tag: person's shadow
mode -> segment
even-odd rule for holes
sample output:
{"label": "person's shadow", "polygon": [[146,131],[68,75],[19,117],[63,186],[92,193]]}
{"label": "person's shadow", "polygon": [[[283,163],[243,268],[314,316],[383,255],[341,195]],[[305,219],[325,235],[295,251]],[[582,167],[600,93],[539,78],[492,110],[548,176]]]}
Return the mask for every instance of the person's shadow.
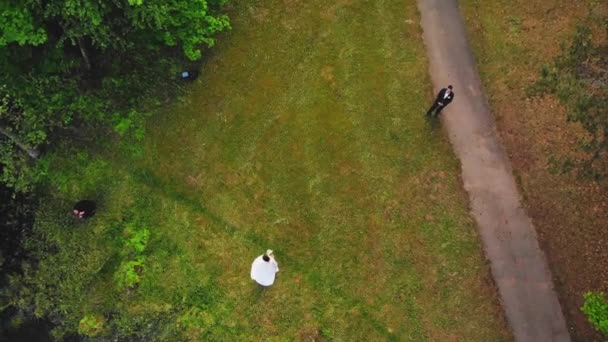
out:
{"label": "person's shadow", "polygon": [[434,116],[426,114],[425,113],[425,118],[429,132],[432,136],[436,136],[436,135],[441,133],[441,128],[440,115]]}
{"label": "person's shadow", "polygon": [[254,295],[255,299],[258,301],[262,299],[265,295],[267,290],[267,287],[265,287],[256,283],[255,282]]}

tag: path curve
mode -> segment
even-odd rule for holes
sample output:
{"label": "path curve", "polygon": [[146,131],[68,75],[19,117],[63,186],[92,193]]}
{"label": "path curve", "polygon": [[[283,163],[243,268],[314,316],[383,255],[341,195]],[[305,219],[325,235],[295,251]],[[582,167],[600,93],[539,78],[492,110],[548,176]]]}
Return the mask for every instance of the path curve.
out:
{"label": "path curve", "polygon": [[546,263],[544,255],[538,244],[536,233],[531,221],[522,207],[509,160],[502,145],[497,137],[494,120],[483,91],[458,5],[457,0],[418,0],[418,7],[421,14],[421,24],[428,55],[430,73],[436,90],[449,84],[454,85],[455,99],[442,113],[444,123],[455,151],[461,162],[463,184],[469,195],[472,214],[476,221],[487,257],[490,261],[492,274],[497,285],[509,325],[517,341],[570,341],[564,318],[554,288],[551,275]]}

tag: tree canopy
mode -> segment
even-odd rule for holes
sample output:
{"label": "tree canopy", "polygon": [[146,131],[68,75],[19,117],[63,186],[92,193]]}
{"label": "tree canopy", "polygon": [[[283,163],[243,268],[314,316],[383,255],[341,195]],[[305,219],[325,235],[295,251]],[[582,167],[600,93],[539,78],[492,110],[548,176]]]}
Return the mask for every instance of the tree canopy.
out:
{"label": "tree canopy", "polygon": [[226,0],[33,0],[17,1],[10,0],[0,4],[0,66],[4,72],[0,76],[0,181],[20,191],[30,189],[44,173],[44,163],[40,162],[41,149],[48,149],[59,142],[90,135],[106,128],[113,128],[119,134],[135,133],[141,135],[137,127],[153,102],[149,87],[171,79],[177,64],[201,59],[203,48],[213,46],[215,34],[230,27],[228,18],[219,11]]}
{"label": "tree canopy", "polygon": [[[27,315],[45,319],[58,326],[56,334],[75,333],[90,336],[99,333],[99,316],[87,316],[68,319],[66,308],[76,308],[78,303],[60,304],[64,290],[59,289],[66,274],[74,275],[80,284],[82,272],[72,267],[76,257],[90,254],[85,241],[77,241],[67,252],[86,252],[63,259],[48,249],[56,246],[50,241],[42,242],[38,249],[26,245],[26,241],[43,241],[32,237],[34,221],[45,231],[55,226],[39,217],[37,208],[42,191],[32,191],[45,180],[52,182],[53,160],[63,158],[76,164],[57,168],[62,170],[84,165],[102,168],[84,157],[89,149],[118,142],[136,152],[139,144],[128,144],[142,138],[144,119],[164,101],[170,100],[179,90],[177,74],[186,66],[196,67],[205,49],[214,45],[216,33],[230,28],[229,18],[221,13],[225,0],[8,0],[0,2],[0,126],[0,207],[3,244],[12,247],[1,249],[0,303],[3,326],[7,310],[18,311],[17,322]],[[134,287],[137,275],[134,271],[142,261],[141,253],[130,258],[131,251],[125,241],[125,263],[116,277],[121,284]],[[59,278],[40,281],[36,262],[48,258],[57,261],[58,267],[65,267],[66,272],[51,272]],[[131,330],[137,323],[116,321],[105,326]],[[116,336],[132,336],[133,332],[127,331]],[[58,299],[51,302],[43,298]]]}

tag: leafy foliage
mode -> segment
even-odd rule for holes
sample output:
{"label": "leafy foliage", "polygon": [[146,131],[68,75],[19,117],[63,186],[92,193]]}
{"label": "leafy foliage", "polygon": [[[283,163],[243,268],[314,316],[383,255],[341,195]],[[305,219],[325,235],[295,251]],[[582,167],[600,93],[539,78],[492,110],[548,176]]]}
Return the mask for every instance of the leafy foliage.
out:
{"label": "leafy foliage", "polygon": [[579,25],[569,44],[562,46],[563,53],[554,60],[552,65],[544,66],[541,72],[541,76],[531,89],[532,95],[554,94],[568,110],[568,121],[580,124],[588,134],[579,142],[585,156],[577,159],[567,158],[561,162],[564,170],[570,169],[574,166],[579,166],[584,174],[598,180],[605,178],[608,174],[608,20],[608,16],[602,16],[595,13],[602,13],[593,11],[584,22]]}
{"label": "leafy foliage", "polygon": [[[27,235],[26,246],[33,259],[25,263],[23,277],[12,277],[11,292],[6,294],[7,304],[19,308],[25,313],[49,318],[55,326],[53,336],[58,339],[76,332],[85,336],[132,340],[180,340],[180,336],[212,336],[231,339],[233,327],[227,327],[222,318],[229,316],[231,308],[212,279],[217,272],[212,265],[207,265],[201,270],[191,264],[191,260],[183,255],[183,249],[165,234],[162,238],[150,227],[162,220],[157,202],[164,200],[146,187],[131,182],[130,176],[121,172],[122,163],[117,164],[95,158],[84,152],[78,152],[71,156],[50,155],[48,182],[50,201],[45,201],[39,211],[33,233]],[[100,210],[94,217],[86,221],[75,220],[68,212],[74,198],[97,198]],[[165,227],[181,227],[184,222],[164,222]],[[199,320],[199,310],[208,318],[204,321]],[[216,322],[211,326],[207,325],[210,316]],[[205,251],[197,251],[198,255],[205,255]],[[197,276],[205,273],[205,280]],[[112,203],[105,201],[111,195]],[[174,285],[174,278],[181,280]]]}
{"label": "leafy foliage", "polygon": [[132,288],[139,284],[140,280],[140,270],[143,266],[145,259],[144,257],[138,257],[134,260],[130,260],[122,262],[118,270],[115,275],[115,278],[119,287],[124,288]]}
{"label": "leafy foliage", "polygon": [[589,292],[584,295],[585,302],[581,310],[586,314],[589,321],[597,330],[608,336],[608,300],[605,293],[601,292],[593,293],[595,292]]}
{"label": "leafy foliage", "polygon": [[139,284],[140,280],[140,276],[143,271],[143,265],[145,261],[145,257],[143,254],[147,244],[149,236],[149,230],[137,227],[134,223],[129,223],[125,229],[125,234],[130,237],[124,239],[124,245],[122,255],[126,260],[123,261],[115,274],[115,279],[120,288],[133,288]]}
{"label": "leafy foliage", "polygon": [[99,315],[92,315],[88,314],[90,315],[86,315],[80,320],[78,330],[79,333],[86,336],[93,337],[98,335],[102,333],[105,319]]}
{"label": "leafy foliage", "polygon": [[[179,0],[148,0],[144,1],[132,1],[129,14],[134,26],[140,29],[153,32],[154,38],[160,40],[168,46],[180,45],[188,58],[195,61],[201,57],[200,45],[204,45],[210,47],[214,45],[213,35],[218,32],[230,27],[228,18],[222,15],[218,16],[210,15],[209,6],[206,0],[183,1]],[[182,15],[174,17],[173,13],[181,13]]]}
{"label": "leafy foliage", "polygon": [[91,138],[113,130],[120,136],[134,134],[139,140],[143,135],[143,121],[175,87],[167,87],[186,58],[192,61],[202,58],[201,49],[212,46],[217,32],[230,28],[228,17],[219,13],[223,1],[152,0],[140,1],[114,0],[101,2],[96,0],[56,0],[40,2],[32,0],[23,2],[9,1],[0,5],[0,86],[0,164],[5,166],[0,176],[0,181],[20,191],[30,190],[39,181],[42,170],[37,167],[39,155],[64,141],[75,141],[80,144]]}
{"label": "leafy foliage", "polygon": [[0,47],[5,46],[11,43],[16,43],[22,46],[28,44],[36,46],[44,43],[47,39],[46,31],[35,23],[33,16],[30,10],[21,4],[5,1],[0,4]]}

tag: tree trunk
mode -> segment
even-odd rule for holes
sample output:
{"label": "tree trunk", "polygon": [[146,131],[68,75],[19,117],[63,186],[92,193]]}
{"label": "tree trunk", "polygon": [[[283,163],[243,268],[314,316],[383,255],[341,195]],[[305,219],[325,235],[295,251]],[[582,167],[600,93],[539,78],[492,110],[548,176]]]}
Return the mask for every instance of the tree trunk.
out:
{"label": "tree trunk", "polygon": [[22,150],[28,154],[31,158],[36,159],[39,157],[40,153],[37,149],[31,148],[27,146],[27,145],[23,143],[13,134],[6,129],[4,127],[0,126],[0,133],[4,135],[10,139]]}
{"label": "tree trunk", "polygon": [[86,66],[86,68],[89,72],[91,70],[91,66],[90,61],[83,42],[82,38],[78,38],[77,42],[82,56]]}

